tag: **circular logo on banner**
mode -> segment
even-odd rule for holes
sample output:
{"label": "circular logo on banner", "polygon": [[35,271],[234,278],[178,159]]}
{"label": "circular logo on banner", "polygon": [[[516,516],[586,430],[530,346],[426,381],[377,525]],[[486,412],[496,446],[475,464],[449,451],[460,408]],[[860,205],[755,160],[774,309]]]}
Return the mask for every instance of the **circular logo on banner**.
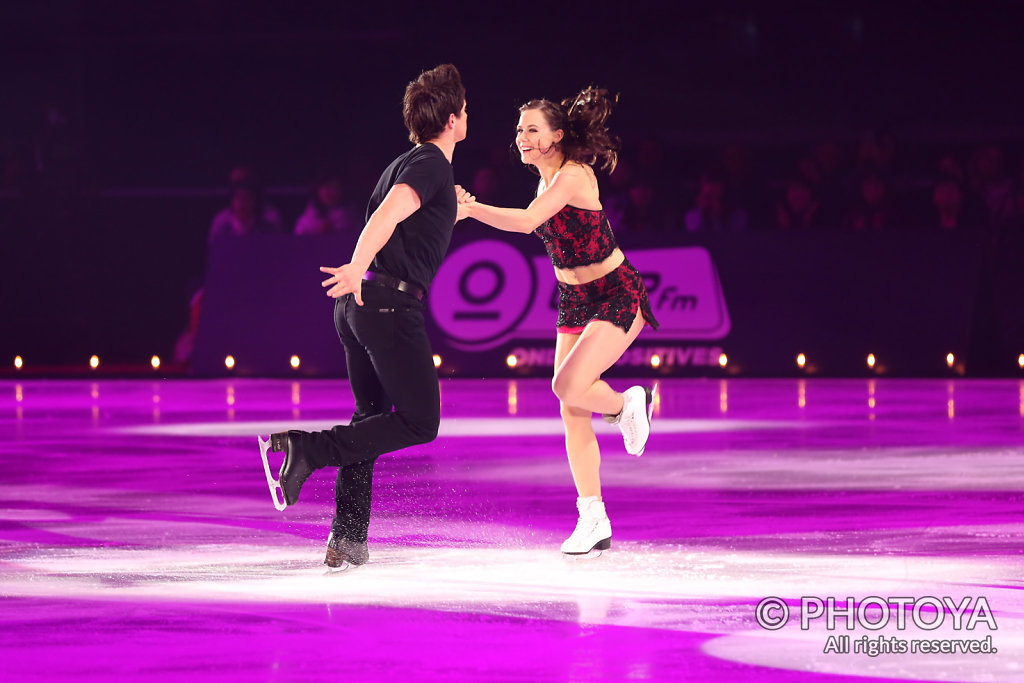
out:
{"label": "circular logo on banner", "polygon": [[478,346],[496,342],[509,333],[525,318],[536,295],[536,277],[531,262],[517,249],[503,242],[491,240],[483,240],[468,244],[449,255],[443,262],[432,285],[429,299],[430,311],[435,321],[451,340],[464,344]]}

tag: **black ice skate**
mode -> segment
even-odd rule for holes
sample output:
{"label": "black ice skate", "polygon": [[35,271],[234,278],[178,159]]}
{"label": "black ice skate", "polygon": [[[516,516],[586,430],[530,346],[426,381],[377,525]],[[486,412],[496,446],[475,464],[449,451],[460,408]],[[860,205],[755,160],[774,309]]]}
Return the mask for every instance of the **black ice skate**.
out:
{"label": "black ice skate", "polygon": [[338,536],[332,532],[328,538],[326,556],[324,562],[331,570],[342,571],[365,564],[369,557],[367,542],[357,542]]}
{"label": "black ice skate", "polygon": [[[269,489],[276,509],[283,510],[288,506],[296,503],[302,486],[315,469],[298,449],[289,432],[272,434],[267,441],[257,436]],[[268,450],[286,453],[276,481],[272,476],[267,456]]]}

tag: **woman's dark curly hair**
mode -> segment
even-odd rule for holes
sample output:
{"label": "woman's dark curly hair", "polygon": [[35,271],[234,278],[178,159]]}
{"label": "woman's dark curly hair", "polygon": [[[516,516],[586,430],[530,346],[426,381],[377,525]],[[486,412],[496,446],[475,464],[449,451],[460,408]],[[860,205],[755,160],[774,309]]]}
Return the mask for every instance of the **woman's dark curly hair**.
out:
{"label": "woman's dark curly hair", "polygon": [[594,166],[600,161],[600,169],[612,172],[617,164],[620,140],[609,132],[606,122],[619,96],[609,96],[608,91],[591,86],[558,104],[546,99],[531,100],[519,108],[520,113],[529,110],[538,110],[543,114],[552,131],[563,130],[564,136],[558,144],[566,159]]}

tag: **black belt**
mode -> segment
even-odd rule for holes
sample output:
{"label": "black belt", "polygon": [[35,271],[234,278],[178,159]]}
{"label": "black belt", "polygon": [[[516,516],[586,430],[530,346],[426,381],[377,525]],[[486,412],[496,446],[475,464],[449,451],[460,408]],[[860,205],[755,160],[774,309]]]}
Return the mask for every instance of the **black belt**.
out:
{"label": "black belt", "polygon": [[380,286],[394,289],[410,295],[419,300],[423,299],[426,293],[424,289],[416,285],[386,274],[367,271],[364,276],[364,281]]}

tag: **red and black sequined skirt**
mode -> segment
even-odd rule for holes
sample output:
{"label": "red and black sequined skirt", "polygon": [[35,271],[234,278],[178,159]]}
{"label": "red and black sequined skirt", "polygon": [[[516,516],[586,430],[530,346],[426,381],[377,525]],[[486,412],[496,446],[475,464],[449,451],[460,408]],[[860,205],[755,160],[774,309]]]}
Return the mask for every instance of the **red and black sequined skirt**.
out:
{"label": "red and black sequined skirt", "polygon": [[641,274],[625,259],[620,266],[603,277],[577,286],[558,282],[559,295],[557,327],[559,332],[575,334],[580,333],[589,322],[596,320],[607,321],[628,332],[639,309],[646,323],[657,329],[659,324],[653,314],[646,289]]}

